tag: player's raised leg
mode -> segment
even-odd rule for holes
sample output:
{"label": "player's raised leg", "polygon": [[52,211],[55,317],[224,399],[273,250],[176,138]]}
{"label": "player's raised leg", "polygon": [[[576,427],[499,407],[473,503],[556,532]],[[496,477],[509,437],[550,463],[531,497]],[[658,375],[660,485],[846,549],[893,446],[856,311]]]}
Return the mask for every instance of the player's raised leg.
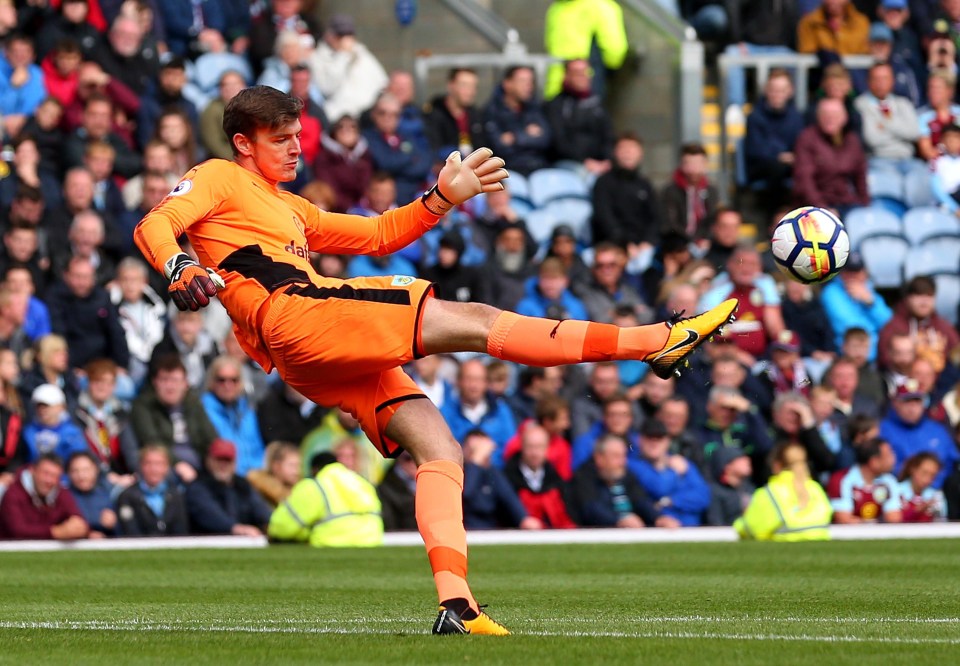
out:
{"label": "player's raised leg", "polygon": [[486,352],[495,357],[532,366],[545,366],[609,360],[641,360],[649,363],[658,376],[666,378],[676,373],[683,360],[733,318],[738,305],[737,299],[731,299],[699,315],[687,318],[675,317],[669,321],[651,325],[623,328],[608,324],[574,320],[559,321],[524,316],[475,303],[459,303],[428,298],[425,306],[421,329],[422,351],[426,354],[460,351]]}
{"label": "player's raised leg", "polygon": [[404,401],[390,419],[384,434],[409,452],[417,464],[415,509],[418,528],[424,541],[438,593],[440,611],[432,633],[441,634],[455,634],[508,635],[508,630],[481,611],[467,583],[467,544],[462,512],[463,474],[462,449],[437,409],[428,399]]}

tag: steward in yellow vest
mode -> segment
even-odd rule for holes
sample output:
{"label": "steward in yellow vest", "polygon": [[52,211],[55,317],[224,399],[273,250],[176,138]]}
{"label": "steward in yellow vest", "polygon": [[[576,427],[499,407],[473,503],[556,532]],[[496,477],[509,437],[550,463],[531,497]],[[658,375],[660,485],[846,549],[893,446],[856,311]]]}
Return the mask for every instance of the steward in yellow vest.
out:
{"label": "steward in yellow vest", "polygon": [[[605,68],[613,70],[621,67],[629,51],[622,10],[616,0],[555,0],[547,10],[545,22],[545,46],[549,54],[563,61],[580,59],[589,60],[592,47],[595,41]],[[551,99],[560,92],[564,75],[562,63],[555,63],[549,68],[543,99]]]}
{"label": "steward in yellow vest", "polygon": [[766,486],[757,490],[742,517],[734,523],[734,528],[742,539],[785,541],[830,540],[829,528],[832,516],[832,508],[826,494],[820,485],[810,478],[805,449],[798,444],[788,444],[775,450],[772,468],[775,473]]}
{"label": "steward in yellow vest", "polygon": [[[277,507],[269,522],[268,535],[275,540],[307,542],[313,547],[353,547],[382,545],[383,525],[381,514],[381,505],[374,486],[359,475],[337,462],[329,462],[313,477],[299,481],[293,488],[290,496]],[[322,457],[332,460],[332,455],[322,453]]]}

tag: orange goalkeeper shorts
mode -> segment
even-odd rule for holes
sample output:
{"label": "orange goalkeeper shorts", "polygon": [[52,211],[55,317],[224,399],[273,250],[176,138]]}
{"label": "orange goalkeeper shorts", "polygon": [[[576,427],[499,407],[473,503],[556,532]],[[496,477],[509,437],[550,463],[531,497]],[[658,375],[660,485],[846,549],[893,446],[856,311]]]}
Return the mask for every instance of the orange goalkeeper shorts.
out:
{"label": "orange goalkeeper shorts", "polygon": [[400,447],[383,435],[389,420],[405,400],[427,398],[400,366],[421,355],[420,330],[424,304],[434,294],[431,282],[399,276],[329,280],[331,286],[296,285],[283,289],[272,296],[261,325],[261,336],[281,377],[288,384],[317,404],[341,408],[357,418],[368,437],[386,458],[399,455]]}

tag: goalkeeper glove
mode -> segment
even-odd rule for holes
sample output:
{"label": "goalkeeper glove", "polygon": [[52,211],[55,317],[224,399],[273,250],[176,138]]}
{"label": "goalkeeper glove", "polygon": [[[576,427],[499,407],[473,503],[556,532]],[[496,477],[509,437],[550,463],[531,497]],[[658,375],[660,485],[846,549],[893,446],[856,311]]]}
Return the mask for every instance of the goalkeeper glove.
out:
{"label": "goalkeeper glove", "polygon": [[216,295],[217,291],[225,287],[225,283],[217,273],[210,269],[205,269],[183,252],[168,259],[164,266],[164,273],[170,283],[168,291],[177,308],[182,311],[188,310],[195,311],[210,304],[210,298]]}
{"label": "goalkeeper glove", "polygon": [[423,194],[422,201],[425,207],[432,213],[439,216],[445,215],[450,209],[483,192],[491,192],[504,189],[502,182],[508,175],[502,159],[494,156],[489,148],[479,148],[462,160],[459,152],[455,151],[449,155],[438,176],[437,184]]}

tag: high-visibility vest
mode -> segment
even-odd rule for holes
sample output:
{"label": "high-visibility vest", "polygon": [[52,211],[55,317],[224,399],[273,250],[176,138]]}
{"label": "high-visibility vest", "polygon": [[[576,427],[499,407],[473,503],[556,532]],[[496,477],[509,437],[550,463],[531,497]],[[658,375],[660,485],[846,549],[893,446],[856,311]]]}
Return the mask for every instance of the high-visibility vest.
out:
{"label": "high-visibility vest", "polygon": [[268,529],[269,537],[281,540],[309,542],[313,547],[352,547],[381,545],[383,538],[383,524],[381,516],[381,505],[374,486],[357,474],[338,463],[327,464],[314,478],[301,480],[293,488],[289,497],[279,505],[272,515]]}
{"label": "high-visibility vest", "polygon": [[826,494],[820,485],[809,478],[804,484],[809,496],[808,504],[801,509],[794,486],[794,476],[792,471],[785,471],[770,478],[768,484],[755,492],[743,516],[734,523],[734,527],[742,539],[785,541],[830,540],[828,527],[832,517],[832,508]]}
{"label": "high-visibility vest", "polygon": [[[622,10],[616,0],[565,0],[561,2],[553,2],[547,10],[545,25],[545,46],[549,54],[562,60],[589,59],[592,45],[595,38],[605,68],[618,69],[623,63],[628,51],[628,43],[624,26]],[[550,99],[560,92],[564,75],[562,63],[549,67],[544,97]]]}

